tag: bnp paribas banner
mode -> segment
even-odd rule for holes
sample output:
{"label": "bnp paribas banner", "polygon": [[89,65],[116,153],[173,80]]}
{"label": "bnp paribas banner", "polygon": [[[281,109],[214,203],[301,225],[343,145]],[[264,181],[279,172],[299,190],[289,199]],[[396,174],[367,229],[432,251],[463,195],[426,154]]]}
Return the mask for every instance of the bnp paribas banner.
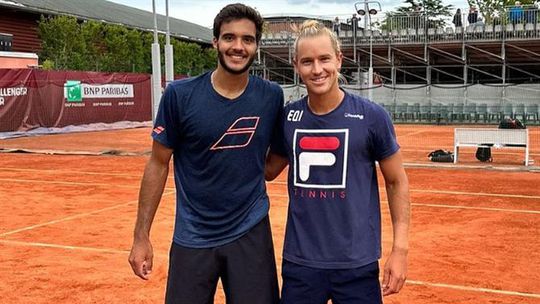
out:
{"label": "bnp paribas banner", "polygon": [[77,80],[68,80],[64,85],[64,96],[68,102],[82,102],[84,98],[113,99],[118,98],[133,98],[134,96],[132,84],[112,84],[94,85],[82,83]]}
{"label": "bnp paribas banner", "polygon": [[149,74],[84,72],[72,71],[46,71],[23,69],[0,69],[0,132],[11,131],[22,131],[38,127],[59,127],[92,123],[109,123],[121,121],[151,121],[151,80]]}

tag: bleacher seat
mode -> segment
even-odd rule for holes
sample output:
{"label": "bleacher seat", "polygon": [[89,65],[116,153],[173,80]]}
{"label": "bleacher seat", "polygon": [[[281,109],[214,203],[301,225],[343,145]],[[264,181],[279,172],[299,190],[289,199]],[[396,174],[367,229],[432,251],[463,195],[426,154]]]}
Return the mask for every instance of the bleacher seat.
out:
{"label": "bleacher seat", "polygon": [[505,28],[506,32],[506,35],[509,36],[513,36],[514,32],[514,28],[512,24],[507,24]]}
{"label": "bleacher seat", "polygon": [[524,24],[522,23],[516,23],[514,29],[514,36],[518,37],[522,37],[521,38],[525,36],[525,31]]}
{"label": "bleacher seat", "polygon": [[534,33],[535,27],[534,29],[535,24],[531,23],[527,23],[525,26],[525,30],[528,34],[532,34],[533,31]]}
{"label": "bleacher seat", "polygon": [[508,103],[507,103],[503,105],[502,111],[502,115],[501,119],[504,118],[513,118],[513,108],[512,104]]}
{"label": "bleacher seat", "polygon": [[421,123],[424,120],[428,121],[430,120],[431,106],[432,105],[426,104],[422,104],[421,106],[420,104],[419,115],[418,119]]}
{"label": "bleacher seat", "polygon": [[463,120],[464,109],[464,105],[463,103],[459,103],[454,105],[453,105],[450,117],[451,122],[452,121],[456,121],[462,122]]}
{"label": "bleacher seat", "polygon": [[481,118],[484,123],[487,122],[488,118],[488,112],[487,108],[488,108],[486,103],[482,103],[478,105],[476,110],[475,119],[474,117],[475,122],[478,122],[480,119]]}
{"label": "bleacher seat", "polygon": [[429,121],[433,122],[437,122],[439,119],[439,113],[441,108],[441,104],[439,103],[435,103],[437,104],[433,104],[430,106],[429,115]]}
{"label": "bleacher seat", "polygon": [[522,103],[520,103],[516,105],[514,109],[513,118],[516,119],[525,120],[526,116],[525,109],[525,105]]}
{"label": "bleacher seat", "polygon": [[501,108],[500,105],[493,104],[495,105],[489,105],[487,109],[488,117],[487,116],[488,121],[495,121],[497,122],[501,120],[502,118]]}
{"label": "bleacher seat", "polygon": [[408,118],[413,121],[418,119],[420,114],[420,103],[414,103],[414,104],[410,106],[407,110],[407,118]]}
{"label": "bleacher seat", "polygon": [[394,118],[395,108],[395,104],[393,103],[391,104],[383,104],[383,106],[386,110],[390,116],[390,117]]}
{"label": "bleacher seat", "polygon": [[395,110],[394,115],[394,119],[397,120],[406,121],[406,117],[408,108],[408,104],[406,103],[399,103],[401,104],[397,104]]}
{"label": "bleacher seat", "polygon": [[476,117],[476,103],[472,103],[472,102],[465,105],[464,104],[463,111],[463,120],[468,122],[472,122]]}
{"label": "bleacher seat", "polygon": [[525,119],[528,122],[540,123],[539,117],[540,113],[539,112],[539,105],[537,104],[530,104],[526,106]]}
{"label": "bleacher seat", "polygon": [[437,124],[441,124],[444,119],[445,123],[449,123],[451,119],[450,118],[451,112],[453,109],[453,104],[448,104],[450,105],[440,105],[437,113],[437,117],[436,120]]}

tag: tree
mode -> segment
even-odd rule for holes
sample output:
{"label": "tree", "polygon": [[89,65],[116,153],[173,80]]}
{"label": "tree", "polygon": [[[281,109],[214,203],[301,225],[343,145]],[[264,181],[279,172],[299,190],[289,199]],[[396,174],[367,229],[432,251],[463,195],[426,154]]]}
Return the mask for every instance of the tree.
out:
{"label": "tree", "polygon": [[[80,21],[73,17],[60,16],[49,18],[41,17],[38,27],[38,32],[42,42],[42,51],[39,56],[42,63],[46,63],[48,69],[65,70],[77,70],[94,71],[151,73],[152,69],[151,46],[153,42],[153,33],[128,28],[122,25],[101,23],[96,21]],[[216,66],[217,58],[217,53],[210,48],[204,48],[200,45],[193,43],[183,42],[171,36],[171,41],[174,51],[175,74],[197,75]],[[160,49],[164,51],[164,35],[159,35]],[[165,64],[163,56],[161,65]]]}
{"label": "tree", "polygon": [[422,28],[425,26],[428,28],[437,28],[444,27],[446,23],[446,17],[452,15],[453,5],[444,5],[442,0],[425,0],[421,1],[415,0],[407,0],[403,1],[406,5],[399,7],[394,11],[386,13],[386,17],[381,23],[381,29],[390,31],[411,28]]}
{"label": "tree", "polygon": [[453,5],[444,5],[441,0],[423,0],[424,6],[424,11],[427,17],[428,23],[428,28],[438,28],[446,26],[446,19],[443,17],[453,16]]}
{"label": "tree", "polygon": [[42,16],[38,25],[39,34],[42,38],[42,49],[40,57],[44,60],[49,59],[53,64],[56,69],[65,70],[76,70],[85,68],[84,63],[83,56],[86,52],[86,45],[82,36],[76,17],[59,16],[54,18],[46,18]]}
{"label": "tree", "polygon": [[[506,18],[506,14],[504,13],[506,8],[515,4],[515,0],[468,0],[469,6],[474,6],[478,8],[479,12],[484,17],[486,24],[493,24],[497,20],[503,21],[499,18]],[[521,0],[520,2],[525,5],[529,5],[534,4],[534,0]]]}

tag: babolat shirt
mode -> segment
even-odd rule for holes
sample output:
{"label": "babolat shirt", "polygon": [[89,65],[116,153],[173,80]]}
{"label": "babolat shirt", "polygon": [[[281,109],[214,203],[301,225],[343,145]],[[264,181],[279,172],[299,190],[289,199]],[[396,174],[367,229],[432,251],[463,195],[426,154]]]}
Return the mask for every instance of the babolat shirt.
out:
{"label": "babolat shirt", "polygon": [[282,116],[283,141],[273,143],[271,151],[289,158],[288,189],[290,199],[285,239],[283,258],[291,262],[315,268],[334,269],[356,268],[377,261],[381,254],[381,227],[380,204],[375,161],[380,161],[396,153],[399,149],[390,117],[381,106],[346,92],[342,103],[331,112],[324,115],[316,115],[311,112],[305,98],[287,105]]}
{"label": "babolat shirt", "polygon": [[281,113],[283,104],[283,94],[280,86],[250,75],[248,85],[243,94],[236,99],[230,100],[218,94],[211,85],[210,72],[200,76],[171,83],[165,91],[160,104],[152,136],[157,141],[173,150],[177,207],[173,241],[182,246],[194,248],[207,248],[226,244],[240,237],[259,222],[268,214],[269,202],[264,179],[264,168],[266,152],[278,117]]}

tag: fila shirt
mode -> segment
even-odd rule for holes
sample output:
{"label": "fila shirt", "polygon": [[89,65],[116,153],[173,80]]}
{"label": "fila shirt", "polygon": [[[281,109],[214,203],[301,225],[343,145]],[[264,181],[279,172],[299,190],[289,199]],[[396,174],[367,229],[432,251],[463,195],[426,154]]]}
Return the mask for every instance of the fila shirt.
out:
{"label": "fila shirt", "polygon": [[283,93],[279,86],[251,75],[244,94],[233,100],[228,99],[220,95],[213,89],[210,79],[211,72],[198,77],[173,82],[166,88],[160,104],[152,137],[163,145],[173,149],[177,207],[174,235],[174,242],[185,247],[198,248],[214,247],[228,243],[240,237],[267,215],[269,207],[264,178],[264,165],[266,153],[278,117],[282,111]]}
{"label": "fila shirt", "polygon": [[378,260],[381,254],[381,226],[380,205],[375,162],[386,158],[397,152],[399,147],[396,141],[394,129],[390,118],[384,109],[378,105],[355,95],[345,93],[342,103],[331,112],[324,115],[316,115],[309,109],[306,98],[297,101],[286,106],[282,117],[283,141],[272,147],[273,151],[287,157],[289,161],[288,190],[290,199],[283,257],[289,261],[314,268],[339,269],[359,267]]}

